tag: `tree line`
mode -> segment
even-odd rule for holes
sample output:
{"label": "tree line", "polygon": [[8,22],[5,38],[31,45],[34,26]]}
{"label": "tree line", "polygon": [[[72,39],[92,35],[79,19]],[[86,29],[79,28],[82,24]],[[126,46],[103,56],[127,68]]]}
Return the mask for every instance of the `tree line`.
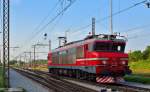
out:
{"label": "tree line", "polygon": [[132,62],[142,61],[140,60],[145,61],[150,60],[150,46],[147,46],[145,50],[144,51],[138,50],[134,51],[129,53],[129,61]]}

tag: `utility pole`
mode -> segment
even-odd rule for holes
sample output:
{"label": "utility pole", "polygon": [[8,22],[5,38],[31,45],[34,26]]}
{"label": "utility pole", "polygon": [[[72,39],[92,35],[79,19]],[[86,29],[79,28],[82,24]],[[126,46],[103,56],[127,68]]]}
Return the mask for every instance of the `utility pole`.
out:
{"label": "utility pole", "polygon": [[[34,68],[35,70],[36,60],[36,55],[37,51],[36,53],[36,47],[39,46],[50,46],[51,45],[51,41],[50,40],[49,44],[43,44],[39,43],[31,46],[33,46],[33,60]],[[38,53],[42,53],[44,52],[40,52]],[[51,47],[48,48],[51,49]],[[32,53],[32,52],[31,51],[31,53]]]}
{"label": "utility pole", "polygon": [[[10,27],[9,25],[10,19],[9,20],[10,16],[9,17],[10,12],[9,7],[10,9],[9,5],[10,1],[8,0],[3,0],[3,76],[5,82],[6,80],[6,76],[5,75],[6,69],[5,71],[6,63],[7,63],[8,70],[7,68],[8,71],[7,72],[8,79],[7,80],[7,86],[9,89],[9,34],[10,28],[9,30]],[[5,86],[5,83],[4,84]]]}
{"label": "utility pole", "polygon": [[[12,49],[13,50],[12,53],[17,49],[19,49],[19,47],[17,46],[15,47],[9,47],[10,51]],[[10,54],[11,54],[11,53],[10,52]]]}
{"label": "utility pole", "polygon": [[33,45],[33,66],[35,70],[35,64],[36,60],[35,62],[36,57],[35,59],[35,53],[36,45]]}
{"label": "utility pole", "polygon": [[[26,57],[27,56],[25,52],[24,55],[24,62],[26,66],[26,60],[27,60]],[[27,67],[25,66],[24,66],[25,69]]]}
{"label": "utility pole", "polygon": [[31,54],[33,53],[29,52],[30,56],[30,64],[29,64],[31,68],[32,64],[32,59]]}
{"label": "utility pole", "polygon": [[112,36],[113,33],[113,0],[110,0],[110,30]]}
{"label": "utility pole", "polygon": [[32,57],[31,56],[32,52],[31,51],[29,52],[24,52],[25,54],[29,54],[29,67],[33,66],[31,65],[32,63]]}
{"label": "utility pole", "polygon": [[21,54],[20,56],[19,59],[20,57],[19,63],[20,68],[21,66],[22,58]]}

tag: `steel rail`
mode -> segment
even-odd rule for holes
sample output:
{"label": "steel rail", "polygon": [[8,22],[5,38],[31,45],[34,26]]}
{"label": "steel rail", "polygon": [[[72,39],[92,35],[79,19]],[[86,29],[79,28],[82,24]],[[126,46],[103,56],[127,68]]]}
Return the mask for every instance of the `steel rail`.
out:
{"label": "steel rail", "polygon": [[98,92],[94,90],[92,90],[92,89],[77,85],[77,84],[72,83],[62,80],[59,78],[54,78],[54,76],[52,77],[49,75],[48,74],[35,71],[33,72],[34,71],[23,70],[17,69],[13,69],[25,76],[45,86],[48,88],[53,90],[57,92]]}
{"label": "steel rail", "polygon": [[[59,80],[60,79],[64,79],[78,81],[84,83],[91,84],[97,86],[103,87],[110,88],[113,90],[121,90],[125,92],[130,92],[128,91],[132,92],[136,92],[134,91],[139,92],[144,92],[142,91],[146,92],[150,92],[150,88],[136,86],[134,85],[130,85],[125,82],[113,84],[99,84],[94,82],[83,80],[73,79],[75,78],[62,77],[51,74],[47,72],[41,71],[34,71],[37,73],[43,75],[48,75],[55,78]],[[32,71],[31,69],[30,71]]]}

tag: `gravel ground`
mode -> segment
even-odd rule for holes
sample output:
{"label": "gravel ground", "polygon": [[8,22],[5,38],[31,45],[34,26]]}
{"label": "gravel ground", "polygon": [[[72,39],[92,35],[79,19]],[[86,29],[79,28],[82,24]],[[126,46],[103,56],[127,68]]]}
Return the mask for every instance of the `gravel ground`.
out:
{"label": "gravel ground", "polygon": [[[66,81],[79,85],[85,87],[90,88],[96,91],[101,92],[101,90],[105,89],[110,90],[112,90],[104,87],[102,87],[93,85],[85,83],[75,81],[71,80],[63,79]],[[112,91],[107,91],[110,92]],[[104,90],[104,92],[105,92],[105,91]]]}
{"label": "gravel ground", "polygon": [[131,82],[124,82],[124,84],[131,86],[133,86],[145,88],[150,90],[150,85],[143,84],[139,83]]}
{"label": "gravel ground", "polygon": [[47,90],[49,89],[45,87],[27,78],[23,76],[15,71],[10,69],[10,86],[16,88],[20,87],[23,88],[28,92],[54,92],[51,90]]}

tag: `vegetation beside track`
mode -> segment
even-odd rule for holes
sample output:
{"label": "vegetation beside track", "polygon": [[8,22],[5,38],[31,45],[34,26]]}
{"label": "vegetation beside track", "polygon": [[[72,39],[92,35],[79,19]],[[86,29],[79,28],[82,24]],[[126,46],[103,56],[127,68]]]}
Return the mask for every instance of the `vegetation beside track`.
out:
{"label": "vegetation beside track", "polygon": [[124,78],[126,81],[131,82],[141,83],[146,84],[150,84],[150,78],[148,77],[141,76],[133,75],[126,75]]}
{"label": "vegetation beside track", "polygon": [[146,60],[148,61],[144,61],[130,62],[129,64],[130,68],[132,71],[132,75],[127,75],[123,78],[127,81],[132,82],[134,82],[146,84],[150,84],[150,61]]}
{"label": "vegetation beside track", "polygon": [[[37,60],[34,62],[32,61],[32,62],[30,62],[30,64],[29,63],[24,63],[23,61],[19,61],[18,63],[16,60],[12,60],[10,63],[12,67],[13,66],[13,67],[18,67],[18,68],[29,68],[34,70],[48,71],[47,60]],[[34,64],[33,64],[34,63]]]}
{"label": "vegetation beside track", "polygon": [[3,79],[2,72],[3,70],[1,65],[0,67],[0,88],[3,88],[4,87],[3,82],[4,82]]}
{"label": "vegetation beside track", "polygon": [[44,71],[48,71],[47,60],[38,60],[36,61],[36,65],[35,69],[38,70]]}
{"label": "vegetation beside track", "polygon": [[147,46],[145,50],[143,51],[138,50],[136,51],[131,51],[129,54],[129,64],[131,71],[132,69],[133,74],[139,75],[142,76],[150,76],[150,46]]}
{"label": "vegetation beside track", "polygon": [[148,76],[150,77],[150,60],[139,60],[141,61],[134,62],[130,62],[129,64],[131,71],[132,69],[133,74],[140,75],[141,75],[145,76],[143,75]]}
{"label": "vegetation beside track", "polygon": [[142,50],[131,51],[129,54],[129,64],[130,68],[132,71],[132,75],[128,75],[124,77],[126,81],[135,82],[146,84],[150,84],[150,46],[147,46],[145,50],[141,51]]}

